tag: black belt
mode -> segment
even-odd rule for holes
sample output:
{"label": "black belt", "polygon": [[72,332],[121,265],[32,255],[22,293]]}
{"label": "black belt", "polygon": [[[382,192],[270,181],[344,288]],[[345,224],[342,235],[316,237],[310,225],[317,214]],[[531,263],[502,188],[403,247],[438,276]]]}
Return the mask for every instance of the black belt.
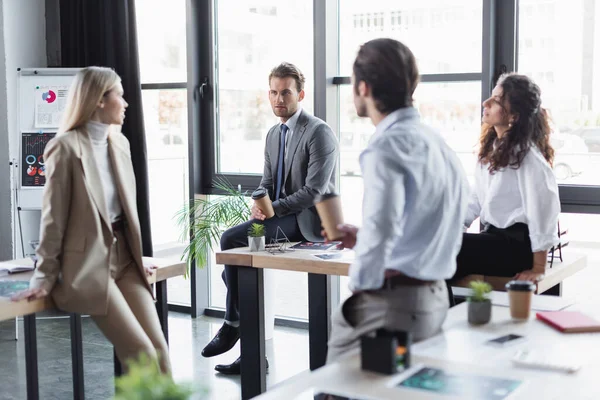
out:
{"label": "black belt", "polygon": [[119,219],[111,223],[113,232],[121,231],[125,229],[126,223],[125,219]]}
{"label": "black belt", "polygon": [[397,287],[404,286],[419,286],[432,285],[438,281],[427,281],[414,278],[401,274],[386,278],[382,287],[384,289],[393,289]]}
{"label": "black belt", "polygon": [[498,228],[492,225],[488,225],[484,227],[483,232],[490,234],[498,235],[507,238],[523,243],[529,243],[530,239],[528,225],[521,223],[517,223],[505,228]]}

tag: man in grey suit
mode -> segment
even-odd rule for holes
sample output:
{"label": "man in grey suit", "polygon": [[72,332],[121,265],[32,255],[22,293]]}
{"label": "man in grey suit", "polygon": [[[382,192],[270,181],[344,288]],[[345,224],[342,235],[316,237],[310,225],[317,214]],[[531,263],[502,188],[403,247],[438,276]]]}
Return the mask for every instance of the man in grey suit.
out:
{"label": "man in grey suit", "polygon": [[[305,80],[304,75],[296,66],[284,62],[272,70],[269,76],[269,99],[274,113],[281,121],[271,128],[267,135],[265,149],[264,171],[260,186],[268,191],[276,215],[267,219],[262,210],[253,205],[251,220],[228,230],[221,237],[221,250],[247,246],[247,232],[250,225],[255,222],[260,222],[266,227],[266,242],[275,238],[278,226],[291,241],[322,241],[320,219],[313,205],[316,195],[334,192],[335,169],[339,153],[338,142],[330,127],[323,121],[301,109],[300,104],[306,94],[303,89]],[[202,351],[202,356],[211,357],[223,353],[231,349],[239,338],[238,289],[237,271],[235,267],[226,265],[223,274],[223,279],[228,289],[227,294],[225,322],[214,338]],[[230,365],[217,365],[214,369],[224,374],[240,374],[240,369],[240,358]]]}

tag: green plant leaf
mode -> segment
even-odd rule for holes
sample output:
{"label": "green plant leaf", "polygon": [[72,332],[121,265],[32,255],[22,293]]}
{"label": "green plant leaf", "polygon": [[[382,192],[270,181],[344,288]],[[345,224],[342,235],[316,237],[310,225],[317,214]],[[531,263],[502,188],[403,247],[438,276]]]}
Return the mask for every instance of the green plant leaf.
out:
{"label": "green plant leaf", "polygon": [[482,281],[472,281],[468,284],[471,289],[471,293],[469,297],[470,301],[480,302],[484,301],[488,299],[488,293],[492,292],[492,288],[489,283]]}
{"label": "green plant leaf", "polygon": [[186,278],[190,267],[194,262],[198,268],[204,268],[208,262],[208,254],[214,250],[213,245],[219,243],[221,236],[225,230],[249,220],[251,213],[251,208],[245,192],[241,192],[232,186],[228,180],[220,177],[213,182],[214,187],[224,195],[192,200],[178,211],[175,216],[178,226],[181,230],[181,240],[186,242],[189,238],[189,243],[184,250],[182,258],[186,260],[188,265]]}
{"label": "green plant leaf", "polygon": [[128,369],[127,373],[115,379],[115,393],[114,400],[189,400],[192,395],[206,394],[207,391],[189,383],[176,383],[170,376],[161,374],[157,361],[152,359],[145,354],[141,354],[139,358],[127,361]]}

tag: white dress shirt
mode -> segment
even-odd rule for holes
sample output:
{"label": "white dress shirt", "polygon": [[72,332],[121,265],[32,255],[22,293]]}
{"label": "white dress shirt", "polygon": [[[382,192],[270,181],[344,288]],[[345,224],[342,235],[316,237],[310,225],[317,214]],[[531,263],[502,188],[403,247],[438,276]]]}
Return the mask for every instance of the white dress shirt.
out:
{"label": "white dress shirt", "polygon": [[[291,141],[291,139],[296,129],[297,122],[301,112],[302,112],[302,109],[299,105],[297,110],[288,120],[285,124],[288,128],[286,135],[285,150],[284,156],[287,160],[288,149],[288,145]],[[280,126],[280,133],[281,129],[282,122],[278,125]]]}
{"label": "white dress shirt", "polygon": [[410,277],[423,280],[438,280],[452,278],[456,269],[456,259],[462,240],[462,227],[468,203],[469,187],[464,171],[456,155],[434,130],[422,124],[417,109],[405,108],[394,111],[378,124],[376,130],[367,147],[359,158],[364,181],[363,222],[358,234],[355,250],[356,258],[349,270],[351,290],[373,290],[383,287],[385,269],[399,271]]}
{"label": "white dress shirt", "polygon": [[528,225],[531,244],[533,252],[548,250],[559,242],[557,225],[560,212],[560,204],[558,188],[552,169],[536,146],[532,145],[518,169],[507,167],[490,175],[487,165],[478,164],[475,171],[475,183],[469,204],[465,225],[469,227],[477,217],[481,218],[482,224],[504,229],[516,223],[523,223]]}
{"label": "white dress shirt", "polygon": [[108,137],[110,125],[94,121],[90,121],[85,125],[90,138],[96,163],[101,181],[106,204],[111,222],[116,221],[122,214],[122,206],[119,198],[114,176],[112,165],[110,161],[108,149]]}

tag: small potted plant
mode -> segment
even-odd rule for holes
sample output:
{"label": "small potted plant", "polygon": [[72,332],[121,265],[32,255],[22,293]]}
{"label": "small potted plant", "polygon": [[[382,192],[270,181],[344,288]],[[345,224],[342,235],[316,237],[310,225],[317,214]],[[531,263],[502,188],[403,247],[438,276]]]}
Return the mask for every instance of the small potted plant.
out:
{"label": "small potted plant", "polygon": [[489,295],[492,289],[491,285],[489,283],[481,281],[472,281],[469,285],[471,289],[471,293],[467,300],[468,300],[468,322],[472,324],[484,324],[489,322],[491,318],[491,310],[492,304]]}
{"label": "small potted plant", "polygon": [[248,242],[251,252],[261,251],[265,249],[265,226],[261,224],[257,223],[253,223],[248,230]]}
{"label": "small potted plant", "polygon": [[190,383],[177,383],[170,376],[162,374],[156,362],[152,362],[148,356],[143,354],[137,359],[132,359],[127,362],[129,369],[127,373],[115,379],[116,390],[113,400],[182,400],[203,399],[208,394],[205,389]]}

